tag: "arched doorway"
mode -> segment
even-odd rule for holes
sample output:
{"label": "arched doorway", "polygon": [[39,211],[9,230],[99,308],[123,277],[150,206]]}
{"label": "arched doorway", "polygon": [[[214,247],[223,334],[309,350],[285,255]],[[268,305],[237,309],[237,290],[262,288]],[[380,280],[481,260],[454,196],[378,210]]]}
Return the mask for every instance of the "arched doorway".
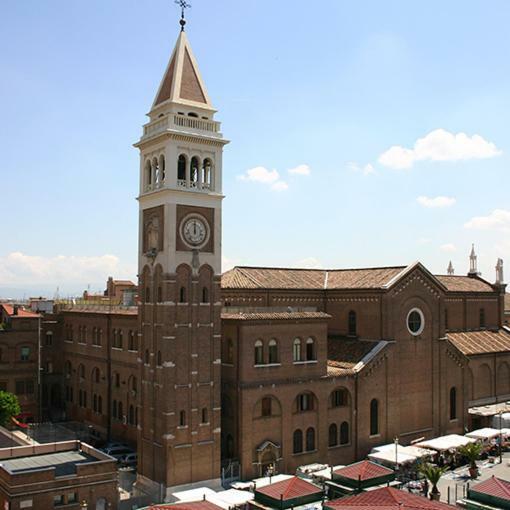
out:
{"label": "arched doorway", "polygon": [[96,501],[96,510],[106,510],[106,500],[105,498],[101,498]]}
{"label": "arched doorway", "polygon": [[273,475],[278,473],[278,464],[280,460],[280,446],[270,441],[264,441],[257,449],[257,462],[259,466],[259,476],[263,477],[264,476]]}

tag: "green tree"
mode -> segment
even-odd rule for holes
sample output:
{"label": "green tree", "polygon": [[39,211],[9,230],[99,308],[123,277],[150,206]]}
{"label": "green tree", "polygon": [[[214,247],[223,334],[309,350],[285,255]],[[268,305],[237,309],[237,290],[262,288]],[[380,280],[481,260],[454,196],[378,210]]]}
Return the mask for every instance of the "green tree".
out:
{"label": "green tree", "polygon": [[476,478],[478,472],[476,462],[480,457],[483,447],[481,443],[476,442],[474,443],[469,443],[459,448],[459,453],[463,456],[467,458],[469,462],[469,469],[471,478]]}
{"label": "green tree", "polygon": [[428,463],[424,463],[420,468],[421,473],[425,476],[432,486],[431,495],[431,499],[438,499],[439,491],[437,485],[440,479],[445,472],[447,468],[442,468]]}
{"label": "green tree", "polygon": [[21,411],[21,410],[17,396],[11,393],[4,391],[0,391],[0,425],[3,426],[7,425],[11,418],[12,417],[18,415]]}

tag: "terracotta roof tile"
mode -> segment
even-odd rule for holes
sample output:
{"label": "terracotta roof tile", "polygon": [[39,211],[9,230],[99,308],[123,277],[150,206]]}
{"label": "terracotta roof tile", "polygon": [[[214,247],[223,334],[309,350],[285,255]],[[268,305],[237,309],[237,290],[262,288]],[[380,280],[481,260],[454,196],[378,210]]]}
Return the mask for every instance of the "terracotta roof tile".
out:
{"label": "terracotta roof tile", "polygon": [[359,480],[364,481],[391,475],[395,472],[388,468],[367,460],[364,460],[341,468],[334,471],[334,474],[346,478],[358,481]]}
{"label": "terracotta roof tile", "polygon": [[503,329],[496,331],[491,331],[487,330],[479,331],[451,332],[447,333],[447,339],[458,349],[465,355],[470,355],[501,352],[510,351],[510,334]]}
{"label": "terracotta roof tile", "polygon": [[21,307],[22,306],[18,307],[17,315],[14,315],[14,306],[9,304],[2,303],[0,306],[4,308],[5,313],[11,317],[33,318],[37,318],[41,316],[40,315],[31,311],[32,310],[27,310]]}
{"label": "terracotta roof tile", "polygon": [[315,320],[319,319],[324,321],[332,317],[330,315],[323,312],[271,312],[252,312],[251,313],[239,312],[234,313],[224,312],[220,315],[223,320],[241,320],[245,321],[266,320],[307,320],[311,319]]}
{"label": "terracotta roof tile", "polygon": [[296,476],[292,478],[268,485],[256,490],[256,492],[263,494],[279,501],[282,495],[284,500],[288,500],[302,497],[314,494],[318,494],[322,492],[321,488],[307,481]]}
{"label": "terracotta roof tile", "polygon": [[397,508],[404,510],[445,510],[457,507],[443,503],[430,500],[424,497],[390,487],[384,487],[382,488],[352,496],[342,498],[325,503],[325,507],[337,510],[349,509],[355,507],[359,510],[381,510]]}
{"label": "terracotta roof tile", "polygon": [[334,289],[370,289],[381,288],[406,268],[404,266],[396,267],[360,269],[346,269],[334,270],[279,268],[255,267],[236,267],[222,275],[222,288],[227,289],[302,289],[313,290]]}
{"label": "terracotta roof tile", "polygon": [[380,342],[374,341],[367,341],[342,337],[330,337],[328,340],[328,375],[335,376],[348,375],[354,373],[354,367],[366,357]]}
{"label": "terracotta roof tile", "polygon": [[494,292],[494,290],[490,284],[481,278],[476,277],[449,275],[436,275],[436,278],[451,292]]}
{"label": "terracotta roof tile", "polygon": [[501,499],[505,500],[510,501],[510,481],[505,480],[492,476],[492,477],[472,487],[471,486],[471,491],[480,493],[484,494]]}

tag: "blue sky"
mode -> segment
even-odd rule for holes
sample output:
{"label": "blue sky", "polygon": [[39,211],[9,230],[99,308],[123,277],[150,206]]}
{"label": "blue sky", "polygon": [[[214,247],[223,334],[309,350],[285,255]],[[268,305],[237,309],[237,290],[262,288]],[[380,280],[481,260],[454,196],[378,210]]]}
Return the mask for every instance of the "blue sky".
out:
{"label": "blue sky", "polygon": [[[458,274],[467,272],[470,243],[475,242],[483,275],[492,281],[497,256],[510,260],[510,146],[508,121],[510,110],[510,41],[508,37],[509,1],[356,1],[325,0],[321,2],[253,0],[193,0],[186,29],[225,136],[231,140],[224,157],[224,193],[223,252],[226,268],[233,264],[291,266],[355,267],[406,264],[419,259],[434,272],[444,273],[451,258]],[[53,292],[58,284],[63,295],[85,289],[99,290],[108,275],[136,278],[138,154],[131,144],[137,140],[178,34],[179,9],[169,0],[46,0],[4,2],[0,24],[1,63],[0,92],[0,147],[2,151],[0,205],[3,226],[0,247],[0,296]]]}

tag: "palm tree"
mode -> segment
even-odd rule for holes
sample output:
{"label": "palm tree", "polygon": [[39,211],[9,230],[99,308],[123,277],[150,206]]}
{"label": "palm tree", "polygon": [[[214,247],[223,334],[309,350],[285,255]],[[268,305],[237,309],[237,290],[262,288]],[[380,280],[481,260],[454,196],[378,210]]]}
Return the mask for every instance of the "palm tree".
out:
{"label": "palm tree", "polygon": [[439,500],[440,494],[437,485],[442,475],[445,473],[446,469],[445,467],[440,467],[433,465],[429,463],[426,463],[420,467],[420,471],[427,479],[431,483],[432,487],[430,494],[430,499],[435,500]]}
{"label": "palm tree", "polygon": [[481,443],[475,442],[473,443],[469,443],[459,448],[459,453],[468,459],[470,465],[469,469],[471,478],[476,478],[477,472],[478,472],[476,462],[480,457],[483,447]]}

